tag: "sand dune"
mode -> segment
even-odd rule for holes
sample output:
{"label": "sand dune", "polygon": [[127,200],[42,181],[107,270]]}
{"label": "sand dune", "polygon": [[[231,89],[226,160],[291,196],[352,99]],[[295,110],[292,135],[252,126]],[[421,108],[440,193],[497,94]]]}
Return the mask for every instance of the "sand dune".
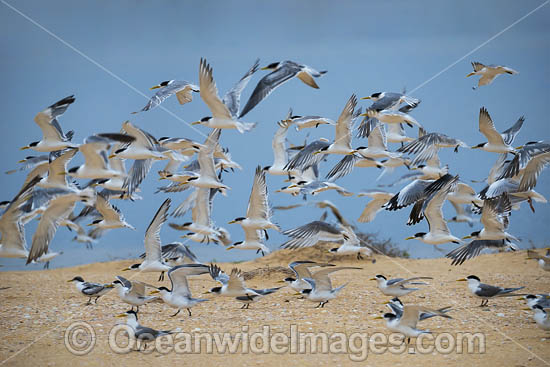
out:
{"label": "sand dune", "polygon": [[[151,303],[141,308],[139,315],[141,324],[163,330],[179,328],[184,332],[249,332],[263,331],[263,325],[270,326],[271,333],[284,333],[290,337],[291,325],[300,332],[352,333],[389,334],[382,321],[373,318],[387,310],[383,303],[387,300],[368,279],[379,273],[394,277],[431,276],[435,279],[418,292],[402,298],[405,304],[420,304],[433,308],[452,306],[452,319],[433,318],[422,323],[419,327],[431,330],[435,338],[443,333],[483,333],[485,337],[485,353],[458,353],[454,350],[448,353],[409,353],[408,348],[402,354],[369,352],[365,361],[355,365],[398,366],[429,365],[462,366],[477,365],[540,366],[550,362],[550,334],[539,329],[533,322],[531,312],[522,310],[525,304],[514,297],[492,300],[488,308],[478,308],[479,300],[471,296],[463,283],[455,279],[476,273],[484,282],[511,286],[525,285],[528,293],[550,292],[550,274],[539,269],[534,261],[526,260],[524,252],[484,255],[467,262],[462,267],[451,267],[449,259],[431,259],[415,260],[378,257],[375,263],[370,260],[356,260],[352,257],[338,259],[322,250],[309,249],[301,252],[280,251],[255,261],[236,264],[219,264],[226,271],[236,266],[246,272],[261,269],[248,274],[247,285],[254,287],[270,287],[286,276],[284,269],[290,260],[306,259],[322,253],[323,259],[339,265],[360,266],[363,270],[348,270],[336,273],[332,277],[334,286],[350,282],[338,298],[329,302],[323,309],[315,309],[315,304],[299,298],[287,287],[251,306],[249,310],[238,309],[242,305],[232,299],[203,296],[212,299],[194,308],[192,318],[184,311],[172,319],[173,310],[161,303]],[[48,366],[77,364],[81,366],[151,364],[217,365],[240,366],[244,365],[333,366],[353,364],[351,353],[335,353],[338,349],[323,354],[321,349],[314,353],[277,353],[272,350],[267,354],[244,353],[207,353],[205,349],[199,354],[180,354],[173,352],[164,355],[159,352],[117,354],[108,347],[109,330],[122,320],[113,316],[128,309],[113,292],[101,298],[97,305],[84,306],[86,299],[76,293],[73,285],[65,282],[78,274],[89,281],[108,282],[134,261],[128,260],[44,271],[2,273],[0,285],[2,299],[0,353],[0,361],[6,360],[5,365],[33,365]],[[96,346],[85,356],[74,356],[65,348],[64,339],[66,326],[78,321],[86,321],[96,332]],[[190,281],[194,297],[216,285],[206,274]],[[135,278],[157,285],[158,274],[134,274]],[[357,337],[355,346],[362,340]]]}

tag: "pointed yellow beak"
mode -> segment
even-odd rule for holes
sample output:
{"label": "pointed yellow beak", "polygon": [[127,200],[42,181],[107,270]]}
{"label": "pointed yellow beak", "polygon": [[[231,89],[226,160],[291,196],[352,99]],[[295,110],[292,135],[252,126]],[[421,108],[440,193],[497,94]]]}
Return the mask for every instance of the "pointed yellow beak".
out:
{"label": "pointed yellow beak", "polygon": [[114,288],[114,285],[112,284],[108,284],[104,285],[104,288]]}
{"label": "pointed yellow beak", "polygon": [[160,85],[156,85],[150,88],[150,90],[152,90],[157,89],[162,87]]}
{"label": "pointed yellow beak", "polygon": [[201,294],[210,294],[210,292],[208,291],[203,293]]}
{"label": "pointed yellow beak", "polygon": [[363,97],[360,99],[367,100],[372,98],[369,96],[365,97]]}
{"label": "pointed yellow beak", "polygon": [[120,314],[115,316],[115,317],[120,318],[128,316],[125,314]]}
{"label": "pointed yellow beak", "polygon": [[16,163],[23,163],[27,161],[24,159],[20,160]]}
{"label": "pointed yellow beak", "polygon": [[287,283],[283,280],[279,280],[279,281],[276,282],[278,283]]}
{"label": "pointed yellow beak", "polygon": [[228,246],[230,247],[226,248],[226,250],[230,250],[236,248],[233,246]]}
{"label": "pointed yellow beak", "polygon": [[461,239],[469,239],[473,237],[470,235],[466,235],[468,236],[465,236]]}
{"label": "pointed yellow beak", "polygon": [[201,124],[201,121],[194,121],[196,122],[192,122],[191,125],[196,125]]}
{"label": "pointed yellow beak", "polygon": [[468,77],[469,77],[476,74],[473,72],[470,73],[465,76]]}
{"label": "pointed yellow beak", "polygon": [[531,311],[531,309],[529,308],[524,308],[521,310]]}
{"label": "pointed yellow beak", "polygon": [[62,176],[66,175],[66,172],[58,172],[57,175]]}
{"label": "pointed yellow beak", "polygon": [[514,148],[517,150],[523,149],[524,146],[523,145],[521,146]]}
{"label": "pointed yellow beak", "polygon": [[112,158],[116,157],[116,154],[112,154],[107,157],[110,159],[114,159]]}
{"label": "pointed yellow beak", "polygon": [[373,278],[368,279],[370,280],[377,280],[377,279],[373,277]]}
{"label": "pointed yellow beak", "polygon": [[68,283],[69,281],[69,283],[73,281],[71,280],[67,280]]}
{"label": "pointed yellow beak", "polygon": [[267,66],[265,67],[260,68],[260,70],[269,70],[269,69]]}
{"label": "pointed yellow beak", "polygon": [[28,146],[23,146],[25,147],[21,147],[20,150],[26,150],[31,148]]}
{"label": "pointed yellow beak", "polygon": [[416,238],[414,236],[410,236],[410,237],[405,238],[405,240],[411,240]]}
{"label": "pointed yellow beak", "polygon": [[372,319],[383,319],[383,317],[379,316],[376,317]]}
{"label": "pointed yellow beak", "polygon": [[359,151],[357,150],[352,150],[352,151],[347,153],[347,155],[353,155]]}
{"label": "pointed yellow beak", "polygon": [[89,223],[85,226],[92,226],[95,224],[93,223]]}
{"label": "pointed yellow beak", "polygon": [[164,177],[159,177],[158,179],[159,181],[162,180],[167,179]]}
{"label": "pointed yellow beak", "polygon": [[237,222],[234,220],[231,221],[227,223],[229,224],[233,224]]}
{"label": "pointed yellow beak", "polygon": [[467,279],[463,278],[459,279],[456,281],[467,281]]}
{"label": "pointed yellow beak", "polygon": [[516,300],[522,301],[525,299],[522,297],[518,298]]}
{"label": "pointed yellow beak", "polygon": [[152,295],[160,293],[158,290],[153,290],[148,294],[151,295]]}
{"label": "pointed yellow beak", "polygon": [[129,268],[126,268],[122,269],[122,271],[128,271],[131,269]]}

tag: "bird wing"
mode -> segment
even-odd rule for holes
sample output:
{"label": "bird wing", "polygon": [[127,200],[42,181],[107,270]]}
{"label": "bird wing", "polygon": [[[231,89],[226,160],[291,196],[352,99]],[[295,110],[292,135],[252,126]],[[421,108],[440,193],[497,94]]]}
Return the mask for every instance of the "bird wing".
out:
{"label": "bird wing", "polygon": [[188,283],[187,276],[192,275],[199,275],[209,273],[209,269],[208,266],[201,264],[185,264],[174,267],[168,271],[168,276],[171,282],[171,292],[182,296],[191,297],[191,292],[190,292]]}
{"label": "bird wing", "polygon": [[296,76],[303,82],[313,88],[318,89],[319,89],[319,87],[312,76],[308,71],[307,69],[303,69],[299,72],[298,72]]}
{"label": "bird wing", "polygon": [[399,192],[390,199],[384,206],[385,209],[391,211],[400,209],[410,205],[421,199],[425,196],[425,190],[430,184],[434,182],[433,180],[415,180],[406,186]]}
{"label": "bird wing", "polygon": [[40,112],[35,116],[34,120],[41,129],[43,134],[44,139],[48,139],[62,141],[66,140],[66,139],[56,118],[64,113],[67,109],[75,100],[74,96],[72,95],[53,104],[44,110]]}
{"label": "bird wing", "polygon": [[64,195],[54,198],[49,202],[48,207],[42,214],[40,221],[32,239],[32,245],[27,260],[26,265],[37,259],[44,254],[48,252],[48,246],[56,232],[60,221],[68,216],[73,211],[76,201]]}
{"label": "bird wing", "polygon": [[240,102],[240,97],[242,92],[247,85],[249,81],[252,76],[258,69],[260,60],[256,59],[255,63],[253,65],[237,83],[227,92],[223,98],[223,102],[227,107],[234,118],[237,118],[239,112]]}
{"label": "bird wing", "polygon": [[102,216],[105,221],[119,221],[121,214],[119,210],[109,202],[107,198],[103,194],[98,194],[96,200],[96,204],[95,206],[97,210]]}
{"label": "bird wing", "polygon": [[497,145],[505,145],[503,137],[496,129],[492,120],[486,108],[485,107],[481,107],[479,115],[479,131],[487,138],[489,143]]}
{"label": "bird wing", "polygon": [[323,159],[323,155],[317,154],[313,154],[316,152],[330,145],[330,143],[321,140],[317,140],[309,144],[300,151],[293,157],[289,161],[284,168],[290,170],[297,169],[304,170],[317,164]]}
{"label": "bird wing", "polygon": [[498,199],[488,200],[484,200],[480,221],[483,225],[486,231],[504,231],[507,226],[507,217],[509,216],[511,209],[511,204],[507,194],[503,194]]}
{"label": "bird wing", "polygon": [[536,186],[536,182],[538,177],[542,171],[550,162],[550,149],[547,152],[537,155],[530,159],[528,163],[524,168],[523,175],[519,187],[519,191],[526,191],[530,190]]}
{"label": "bird wing", "polygon": [[279,127],[274,136],[272,142],[272,146],[274,157],[274,165],[279,166],[283,166],[287,164],[288,160],[288,154],[285,148],[286,139],[288,128],[293,122],[289,122],[281,121],[278,123]]}
{"label": "bird wing", "polygon": [[233,268],[230,273],[228,282],[227,283],[227,287],[228,291],[235,291],[244,290],[246,287],[244,282],[244,278],[241,271],[237,268]]}
{"label": "bird wing", "polygon": [[452,259],[451,265],[461,265],[467,260],[471,259],[479,255],[483,249],[488,248],[504,248],[509,245],[507,245],[504,240],[474,240],[469,243],[456,248],[445,255],[448,258]]}
{"label": "bird wing", "polygon": [[214,82],[211,65],[207,64],[206,60],[201,58],[199,69],[199,75],[200,95],[203,100],[208,106],[212,113],[212,116],[216,118],[231,120],[232,116],[228,108],[218,96],[218,90],[215,81]]}
{"label": "bird wing", "polygon": [[266,75],[259,81],[242,111],[239,116],[240,119],[244,116],[278,87],[297,75],[301,69],[296,63],[284,63],[281,67]]}
{"label": "bird wing", "polygon": [[220,269],[217,265],[213,264],[212,263],[209,267],[209,272],[213,280],[214,280],[224,285],[228,284],[230,277]]}
{"label": "bird wing", "polygon": [[512,127],[502,132],[501,134],[506,144],[511,145],[522,127],[523,124],[525,120],[524,116],[521,116]]}
{"label": "bird wing", "polygon": [[205,226],[210,226],[211,222],[210,213],[210,200],[209,202],[210,189],[206,188],[196,188],[196,193],[197,191],[195,204],[192,210],[192,218],[194,223]]}
{"label": "bird wing", "polygon": [[280,247],[291,249],[294,249],[302,247],[309,247],[315,245],[321,238],[322,231],[324,232],[336,235],[341,234],[341,230],[337,227],[328,223],[320,221],[314,221],[302,226],[289,230],[283,232],[283,234],[293,238],[285,243]]}
{"label": "bird wing", "polygon": [[449,192],[454,190],[456,186],[456,182],[458,181],[458,174],[452,181],[448,181],[445,186],[435,193],[429,201],[428,201],[424,210],[424,214],[428,223],[430,232],[435,233],[439,233],[450,234],[449,230],[445,220],[443,217],[442,207],[445,200]]}
{"label": "bird wing", "polygon": [[[185,81],[173,81],[173,82],[157,91],[149,100],[147,104],[140,111],[147,111],[156,107],[162,103],[165,100],[174,94],[176,94],[178,98],[179,103],[183,105],[184,104],[192,100],[191,90],[192,92],[192,85]],[[183,94],[178,93],[183,91]]]}
{"label": "bird wing", "polygon": [[486,67],[485,65],[479,62],[475,62],[475,61],[471,63],[473,68],[475,72],[477,72],[481,70]]}
{"label": "bird wing", "polygon": [[209,135],[205,143],[205,146],[200,148],[198,154],[198,161],[200,168],[200,175],[204,177],[209,177],[213,179],[217,179],[214,162],[213,155],[215,148],[218,143],[221,132],[221,129],[213,129]]}
{"label": "bird wing", "polygon": [[289,264],[289,268],[294,272],[298,279],[309,278],[311,278],[311,272],[309,271],[309,267],[319,266],[323,266],[322,265],[315,262],[306,260],[302,260],[304,261],[296,261]]}
{"label": "bird wing", "polygon": [[387,202],[387,198],[381,197],[383,198],[376,198],[370,201],[365,207],[358,220],[358,222],[364,223],[369,222],[371,222],[375,217],[378,212],[382,209],[384,204]]}
{"label": "bird wing", "polygon": [[249,200],[246,216],[249,218],[254,218],[269,219],[270,215],[271,215],[269,207],[267,186],[265,173],[260,166],[258,166],[255,173],[254,180]]}
{"label": "bird wing", "polygon": [[161,245],[160,232],[162,225],[166,220],[168,216],[168,211],[171,203],[171,199],[169,198],[162,203],[157,212],[153,218],[146,231],[144,240],[146,255],[146,260],[155,261],[161,261],[162,256]]}
{"label": "bird wing", "polygon": [[[58,157],[52,159],[49,164],[48,169],[48,181],[52,183],[57,183],[64,186],[66,185],[66,176],[61,173],[65,173],[67,164],[75,155],[79,150],[75,148],[68,148],[63,151]],[[50,153],[50,158],[52,155]]]}
{"label": "bird wing", "polygon": [[122,187],[127,189],[129,194],[133,193],[143,181],[152,167],[153,161],[152,159],[145,159],[141,160],[135,160],[128,173],[124,180]]}
{"label": "bird wing", "polygon": [[347,147],[351,149],[351,127],[352,117],[357,103],[357,99],[354,93],[347,102],[336,123],[335,130],[335,138],[334,140],[335,144],[345,145]]}
{"label": "bird wing", "polygon": [[315,282],[316,290],[321,291],[332,291],[332,286],[331,281],[329,275],[330,274],[337,271],[349,269],[355,269],[359,270],[363,268],[353,267],[329,267],[316,271],[312,276],[312,278]]}

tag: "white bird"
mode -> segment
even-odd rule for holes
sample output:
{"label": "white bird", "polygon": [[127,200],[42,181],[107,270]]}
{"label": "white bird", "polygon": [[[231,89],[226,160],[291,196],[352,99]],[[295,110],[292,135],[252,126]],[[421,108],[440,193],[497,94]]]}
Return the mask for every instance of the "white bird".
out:
{"label": "white bird", "polygon": [[156,339],[161,336],[172,334],[175,331],[162,331],[143,326],[138,323],[138,319],[137,312],[130,310],[122,314],[117,315],[116,317],[126,317],[126,323],[133,331],[133,335],[128,337],[138,341],[138,350],[140,350],[142,345],[143,345],[145,351],[147,348],[147,342],[155,342]]}
{"label": "white bird", "polygon": [[321,221],[314,221],[293,229],[287,230],[281,233],[292,238],[280,246],[285,249],[295,249],[303,247],[312,247],[320,241],[329,241],[333,242],[342,240],[346,238],[347,234],[341,227]]}
{"label": "white bird", "polygon": [[316,128],[320,125],[333,125],[337,124],[332,120],[321,116],[317,116],[307,115],[308,116],[293,115],[292,109],[290,109],[288,117],[282,121],[290,124],[294,124],[296,128],[296,132],[306,128]]}
{"label": "white bird", "polygon": [[272,63],[265,67],[261,68],[261,70],[274,70],[265,76],[259,81],[242,111],[239,116],[239,118],[244,116],[277,88],[294,77],[298,77],[303,82],[313,88],[320,89],[314,79],[320,77],[328,71],[318,71],[306,65],[297,63],[292,61],[287,60],[285,61]]}
{"label": "white bird", "polygon": [[14,197],[2,214],[0,218],[0,257],[13,258],[27,258],[28,253],[25,235],[25,230],[21,218],[23,214],[21,207],[29,198],[36,183],[40,181],[40,177],[34,177],[30,182],[23,186],[19,193]]}
{"label": "white bird", "polygon": [[128,228],[135,230],[133,226],[126,222],[122,213],[116,206],[112,205],[106,197],[102,194],[98,194],[95,203],[95,207],[98,212],[101,216],[101,218],[96,219],[87,226],[94,226],[94,235],[91,237],[96,237],[101,234],[107,230],[118,228]]}
{"label": "white bird", "polygon": [[417,106],[421,101],[413,97],[405,95],[404,93],[386,92],[379,92],[371,94],[370,96],[360,98],[362,99],[369,99],[375,102],[366,110],[376,110],[380,111],[385,110],[395,110],[403,103],[413,108]]}
{"label": "white bird", "polygon": [[91,298],[95,297],[94,303],[97,303],[98,298],[104,295],[110,291],[114,286],[110,283],[106,284],[87,282],[84,281],[82,277],[77,276],[67,282],[74,282],[75,285],[79,293],[89,298],[86,304],[89,305],[91,304]]}
{"label": "white bird", "polygon": [[226,248],[226,250],[237,249],[247,249],[256,250],[256,253],[261,252],[263,257],[267,253],[268,255],[271,251],[263,242],[264,236],[264,232],[261,230],[255,229],[251,227],[242,227],[245,234],[245,240],[243,241],[236,242],[232,245]]}
{"label": "white bird", "polygon": [[85,164],[69,169],[68,174],[74,178],[93,179],[119,177],[121,176],[121,172],[111,169],[108,158],[107,153],[113,142],[117,142],[130,143],[135,139],[129,135],[114,133],[103,133],[90,136],[85,139],[83,144],[79,146],[79,150],[84,156]]}
{"label": "white bird", "polygon": [[499,133],[496,129],[492,120],[486,108],[485,107],[481,107],[479,115],[479,130],[489,141],[471,147],[473,149],[480,149],[489,152],[502,153],[514,153],[516,150],[511,145],[515,137],[519,133],[524,121],[524,116],[520,117],[513,126],[502,133]]}
{"label": "white bird", "polygon": [[169,270],[172,268],[167,264],[166,264],[162,257],[160,233],[161,227],[168,217],[168,213],[171,201],[168,197],[161,205],[153,218],[146,231],[144,240],[146,256],[144,261],[140,264],[134,264],[122,271],[131,270],[138,270],[142,272],[164,272]]}
{"label": "white bird", "polygon": [[425,285],[428,283],[420,282],[416,280],[423,280],[434,279],[431,277],[425,277],[425,276],[409,278],[410,279],[397,278],[388,280],[385,276],[379,274],[369,280],[376,280],[379,290],[385,295],[396,297],[401,297],[415,291],[421,288],[410,288],[406,286],[407,284],[416,285]]}
{"label": "white bird", "polygon": [[486,284],[480,282],[480,278],[474,275],[471,275],[467,277],[456,281],[468,281],[468,288],[473,295],[477,297],[482,299],[480,307],[487,306],[490,298],[499,297],[515,296],[518,294],[511,293],[526,287],[508,288],[504,288],[499,286],[495,286]]}
{"label": "white bird", "polygon": [[545,256],[540,255],[534,251],[530,250],[527,250],[527,258],[530,259],[536,259],[539,266],[542,270],[546,271],[550,271],[550,249],[548,249]]}
{"label": "white bird", "polygon": [[460,140],[453,138],[441,133],[424,133],[419,138],[399,148],[397,152],[409,154],[416,154],[416,155],[412,162],[412,166],[416,166],[434,157],[438,152],[440,148],[451,147],[457,152],[459,147],[469,148],[467,147],[469,146]]}
{"label": "white bird", "polygon": [[45,188],[50,188],[71,189],[76,190],[75,186],[67,182],[66,168],[69,161],[75,156],[78,151],[78,148],[67,148],[66,150],[51,152],[49,156],[48,173],[46,177],[38,183],[38,186]]}
{"label": "white bird", "polygon": [[30,149],[42,152],[50,152],[64,149],[69,147],[76,148],[79,146],[70,142],[74,132],[70,131],[66,134],[64,134],[57,120],[57,117],[61,116],[75,100],[74,96],[72,95],[53,104],[35,116],[34,121],[40,128],[42,130],[43,136],[42,140],[33,142],[26,146],[21,148],[21,150]]}
{"label": "white bird", "polygon": [[361,243],[359,239],[352,229],[349,227],[343,226],[344,230],[347,236],[343,243],[340,247],[330,249],[329,252],[339,255],[353,255],[355,254],[358,260],[362,260],[364,256],[371,257],[373,252],[369,247],[365,246],[361,246]]}
{"label": "white bird", "polygon": [[[181,225],[170,223],[169,226],[174,229],[179,230],[186,230],[190,231],[194,234],[198,234],[202,236],[200,240],[208,242],[212,240],[214,242],[222,235],[219,228],[215,227],[211,217],[213,194],[214,189],[201,188],[197,188],[193,194],[195,197],[195,203],[192,209],[192,222],[187,222]],[[182,236],[184,238],[191,238],[189,234]]]}
{"label": "white bird", "polygon": [[399,317],[392,313],[386,313],[382,316],[376,317],[376,319],[385,319],[387,328],[395,332],[403,334],[406,338],[406,343],[409,343],[411,337],[417,337],[422,334],[431,332],[428,330],[422,330],[417,328],[417,324],[422,314],[429,314],[435,316],[439,316],[451,319],[452,317],[441,311],[435,310],[421,306],[411,305],[406,305],[403,309],[403,314]]}
{"label": "white bird", "polygon": [[148,102],[140,111],[132,112],[132,114],[150,110],[156,107],[169,97],[175,94],[180,105],[183,105],[192,101],[192,92],[199,92],[199,87],[186,81],[169,80],[161,82],[161,83],[150,88],[151,90],[160,89]]}
{"label": "white bird", "polygon": [[49,245],[54,236],[61,221],[67,218],[73,211],[77,201],[82,201],[92,206],[96,197],[95,191],[90,188],[77,192],[68,191],[63,194],[55,195],[49,202],[47,208],[42,214],[37,228],[32,239],[32,245],[28,255],[26,264],[36,261],[42,256],[48,253]]}
{"label": "white bird", "polygon": [[276,132],[273,138],[272,143],[272,148],[274,157],[273,164],[264,168],[269,174],[276,175],[287,175],[292,172],[284,168],[288,162],[288,154],[285,146],[286,144],[286,137],[288,132],[288,128],[291,126],[292,122],[280,121],[278,123],[279,127]]}
{"label": "white bird", "polygon": [[279,227],[271,222],[271,218],[272,214],[268,198],[268,190],[266,180],[266,171],[259,166],[257,166],[249,199],[246,217],[238,217],[228,223],[230,224],[237,223],[241,225],[244,230],[264,230],[266,234],[266,239],[270,239],[267,234],[267,229],[273,229],[277,231],[281,231]]}
{"label": "white bird", "polygon": [[193,298],[190,291],[187,276],[194,275],[199,275],[209,273],[209,267],[201,264],[185,264],[174,267],[167,272],[171,283],[171,290],[165,287],[160,287],[150,293],[152,294],[159,293],[164,302],[171,307],[177,309],[177,312],[170,317],[176,316],[183,308],[187,309],[189,316],[191,316],[191,308],[202,302],[209,301],[206,299]]}
{"label": "white bird", "polygon": [[539,327],[540,328],[546,331],[550,331],[550,318],[548,312],[544,310],[541,306],[537,305],[536,304],[533,308],[534,312],[533,318]]}
{"label": "white bird", "polygon": [[506,232],[506,230],[509,224],[509,218],[511,211],[511,205],[508,194],[503,194],[497,199],[489,200],[485,200],[481,212],[480,222],[484,226],[482,230],[473,232],[462,239],[472,238],[477,239],[498,240],[503,239],[519,241],[517,238]]}
{"label": "white bird", "polygon": [[342,270],[360,270],[363,268],[353,267],[330,267],[314,272],[311,278],[305,278],[304,280],[310,284],[311,288],[301,290],[302,295],[311,302],[320,302],[316,308],[322,307],[332,299],[335,299],[341,291],[347,284],[347,283],[335,288],[332,288],[332,284],[329,275],[334,272]]}
{"label": "white bird", "polygon": [[238,114],[240,99],[240,95],[252,75],[257,69],[259,60],[255,64],[226,96],[223,101],[219,98],[216,84],[213,78],[212,69],[205,59],[201,59],[199,70],[200,96],[210,109],[212,116],[205,117],[198,121],[192,123],[191,125],[199,124],[216,129],[237,129],[241,134],[254,128],[255,124],[237,121],[237,119],[243,116]]}
{"label": "white bird", "polygon": [[130,281],[121,276],[116,276],[117,280],[112,283],[117,290],[119,296],[122,301],[131,305],[133,311],[134,305],[139,312],[139,307],[158,298],[155,296],[146,296],[146,287],[153,287],[145,283],[135,280]]}
{"label": "white bird", "polygon": [[550,163],[550,143],[543,141],[536,142],[527,142],[524,146],[517,148],[517,153],[513,159],[502,167],[502,171],[498,170],[500,175],[495,179],[512,178],[516,176],[521,177],[520,184],[517,191],[527,191],[535,187],[537,182],[538,177],[546,166]]}
{"label": "white bird", "polygon": [[304,289],[311,289],[311,285],[303,279],[308,278],[313,278],[309,268],[314,267],[319,267],[334,266],[333,264],[323,263],[318,263],[313,261],[307,260],[302,260],[300,261],[294,261],[288,265],[290,269],[294,272],[296,278],[288,277],[281,281],[286,283],[293,289],[298,292],[300,292]]}
{"label": "white bird", "polygon": [[365,223],[370,222],[376,217],[377,213],[383,209],[385,203],[386,203],[395,195],[392,193],[379,190],[368,190],[358,194],[358,197],[367,196],[371,197],[372,199],[366,206],[357,221],[361,223]]}
{"label": "white bird", "polygon": [[472,62],[473,72],[469,73],[466,77],[469,77],[473,75],[481,75],[477,87],[472,87],[474,90],[478,87],[490,84],[498,75],[503,74],[509,74],[511,75],[518,74],[518,72],[508,67],[504,66],[491,64],[492,65],[485,65],[481,63],[477,62]]}
{"label": "white bird", "polygon": [[447,174],[435,183],[441,181],[441,187],[436,191],[426,198],[416,202],[411,213],[408,224],[415,224],[419,222],[424,215],[430,229],[428,233],[422,232],[417,233],[413,236],[405,238],[406,240],[417,239],[427,244],[437,245],[449,242],[457,243],[461,243],[460,239],[452,235],[443,216],[442,207],[445,200],[449,192],[454,190],[458,179],[458,175],[453,177]]}
{"label": "white bird", "polygon": [[220,287],[215,287],[211,289],[206,293],[213,293],[220,296],[233,297],[239,297],[248,296],[253,297],[258,296],[262,296],[263,290],[252,289],[245,286],[243,274],[239,269],[235,268],[232,269],[230,274],[228,275],[221,270],[217,265],[212,264],[209,266],[211,278],[223,285]]}
{"label": "white bird", "polygon": [[203,188],[215,188],[219,189],[223,195],[226,195],[226,190],[231,188],[222,183],[216,174],[213,155],[221,133],[221,129],[214,129],[209,135],[205,145],[199,149],[198,157],[198,161],[200,168],[200,172],[198,178],[190,178],[187,183],[193,186]]}
{"label": "white bird", "polygon": [[351,146],[351,142],[352,136],[351,131],[353,118],[357,101],[355,94],[353,94],[347,102],[335,125],[335,131],[334,142],[327,146],[323,147],[313,154],[342,154],[346,155],[355,153]]}
{"label": "white bird", "polygon": [[368,146],[366,147],[362,146],[357,148],[352,152],[359,153],[362,157],[375,159],[376,158],[398,158],[403,154],[395,152],[390,152],[387,147],[387,142],[386,137],[385,130],[380,123],[375,123],[372,127],[370,133],[368,137]]}

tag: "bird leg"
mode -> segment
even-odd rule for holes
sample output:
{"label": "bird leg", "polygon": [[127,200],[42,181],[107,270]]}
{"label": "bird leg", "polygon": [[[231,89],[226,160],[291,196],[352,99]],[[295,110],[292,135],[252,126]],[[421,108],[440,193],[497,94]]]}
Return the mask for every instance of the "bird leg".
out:
{"label": "bird leg", "polygon": [[89,300],[84,304],[87,305],[91,305],[92,304],[91,301],[92,297],[89,297]]}
{"label": "bird leg", "polygon": [[98,300],[100,296],[97,296],[95,299],[94,303],[97,304],[97,300]]}
{"label": "bird leg", "polygon": [[269,240],[269,236],[267,230],[264,229],[264,233],[265,233],[266,240]]}
{"label": "bird leg", "polygon": [[322,302],[321,302],[314,308],[318,308],[321,307]]}
{"label": "bird leg", "polygon": [[180,310],[179,308],[178,311],[174,314],[170,316],[173,317],[174,317],[179,314]]}
{"label": "bird leg", "polygon": [[359,260],[363,260],[363,258],[361,254],[362,253],[357,253],[357,259]]}
{"label": "bird leg", "polygon": [[159,277],[158,281],[163,281],[164,279],[164,271],[162,271]]}
{"label": "bird leg", "polygon": [[535,209],[531,198],[530,196],[527,201],[528,201],[530,207],[533,213],[535,213]]}
{"label": "bird leg", "polygon": [[265,254],[263,250],[261,252],[262,256],[265,256]]}
{"label": "bird leg", "polygon": [[190,317],[192,314],[191,315],[191,311],[188,307],[187,310]]}
{"label": "bird leg", "polygon": [[257,255],[260,251],[260,250],[259,248],[256,253]]}
{"label": "bird leg", "polygon": [[136,313],[140,312],[139,311],[139,306],[136,306]]}
{"label": "bird leg", "polygon": [[328,303],[328,299],[327,301],[322,302],[321,308],[324,308],[324,305]]}
{"label": "bird leg", "polygon": [[241,308],[239,309],[245,309],[246,304],[243,304]]}

